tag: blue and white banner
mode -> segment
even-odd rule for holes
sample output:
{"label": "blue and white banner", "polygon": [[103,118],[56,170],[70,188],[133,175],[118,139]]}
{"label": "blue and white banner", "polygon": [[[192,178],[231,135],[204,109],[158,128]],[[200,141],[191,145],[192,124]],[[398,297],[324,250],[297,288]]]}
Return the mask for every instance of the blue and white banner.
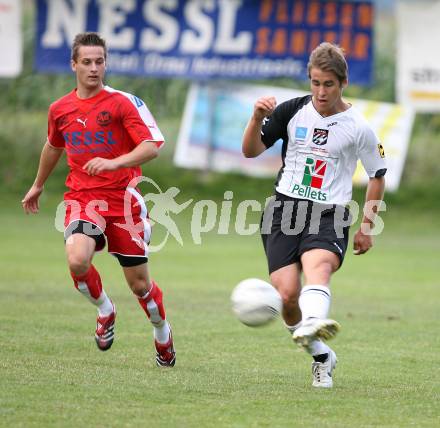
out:
{"label": "blue and white banner", "polygon": [[370,84],[372,80],[374,11],[372,1],[276,0],[54,0],[37,0],[36,69],[43,72],[68,72],[71,43],[76,34],[85,31],[97,31],[106,39],[109,49],[108,67],[112,73],[162,77],[178,77],[201,80],[215,78],[235,78],[256,79],[282,76],[303,79],[307,78],[306,67],[310,51],[322,41],[336,42],[344,48],[349,66],[351,83]]}

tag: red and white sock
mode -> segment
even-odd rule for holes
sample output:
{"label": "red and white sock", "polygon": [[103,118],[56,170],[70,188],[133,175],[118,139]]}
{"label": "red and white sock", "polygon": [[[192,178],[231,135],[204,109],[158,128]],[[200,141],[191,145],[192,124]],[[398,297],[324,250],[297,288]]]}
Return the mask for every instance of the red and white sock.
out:
{"label": "red and white sock", "polygon": [[103,289],[100,275],[93,265],[91,265],[88,271],[83,275],[75,275],[72,271],[71,274],[74,284],[78,291],[82,294],[98,308],[99,316],[108,316],[114,311],[114,307],[111,301]]}
{"label": "red and white sock", "polygon": [[163,296],[162,291],[154,281],[151,281],[151,289],[143,296],[138,298],[139,303],[144,310],[151,323],[153,324],[154,330],[154,336],[156,341],[163,344],[167,343],[169,341],[170,333],[170,328],[166,319],[165,310],[163,303]]}

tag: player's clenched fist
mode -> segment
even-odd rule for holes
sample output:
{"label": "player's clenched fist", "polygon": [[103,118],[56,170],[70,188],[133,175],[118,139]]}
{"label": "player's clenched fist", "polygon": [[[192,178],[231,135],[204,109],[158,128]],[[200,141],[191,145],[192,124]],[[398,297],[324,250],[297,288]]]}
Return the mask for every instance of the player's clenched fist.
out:
{"label": "player's clenched fist", "polygon": [[87,171],[88,174],[92,176],[100,173],[104,171],[113,171],[118,169],[118,165],[114,159],[108,159],[97,157],[88,161],[82,168]]}
{"label": "player's clenched fist", "polygon": [[255,119],[259,120],[263,120],[266,117],[272,114],[277,104],[275,97],[271,96],[264,96],[266,97],[262,97],[257,100],[254,106],[254,115]]}

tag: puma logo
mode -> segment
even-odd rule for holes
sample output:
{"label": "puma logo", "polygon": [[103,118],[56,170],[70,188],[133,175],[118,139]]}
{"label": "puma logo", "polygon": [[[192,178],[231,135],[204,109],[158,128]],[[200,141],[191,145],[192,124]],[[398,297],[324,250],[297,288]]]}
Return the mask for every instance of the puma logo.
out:
{"label": "puma logo", "polygon": [[86,123],[88,119],[87,118],[83,120],[79,118],[77,118],[76,121],[80,123],[84,126],[84,128],[86,127]]}
{"label": "puma logo", "polygon": [[137,238],[132,238],[131,240],[137,244],[138,246],[142,246],[142,240]]}

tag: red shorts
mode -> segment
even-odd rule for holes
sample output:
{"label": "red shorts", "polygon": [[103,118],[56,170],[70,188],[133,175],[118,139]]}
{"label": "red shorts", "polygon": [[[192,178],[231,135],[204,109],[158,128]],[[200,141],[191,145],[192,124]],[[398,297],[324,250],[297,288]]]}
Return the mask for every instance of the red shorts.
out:
{"label": "red shorts", "polygon": [[[148,216],[148,212],[142,195],[135,188],[128,188],[124,190],[109,190],[70,192],[65,192],[64,199],[66,210],[64,225],[66,229],[64,233],[66,240],[81,219],[97,227],[90,230],[90,235],[102,234],[106,238],[108,245],[108,252],[125,256],[148,257],[148,246],[151,234],[151,227]],[[101,251],[105,245],[105,238],[101,245],[97,245],[96,250]]]}

